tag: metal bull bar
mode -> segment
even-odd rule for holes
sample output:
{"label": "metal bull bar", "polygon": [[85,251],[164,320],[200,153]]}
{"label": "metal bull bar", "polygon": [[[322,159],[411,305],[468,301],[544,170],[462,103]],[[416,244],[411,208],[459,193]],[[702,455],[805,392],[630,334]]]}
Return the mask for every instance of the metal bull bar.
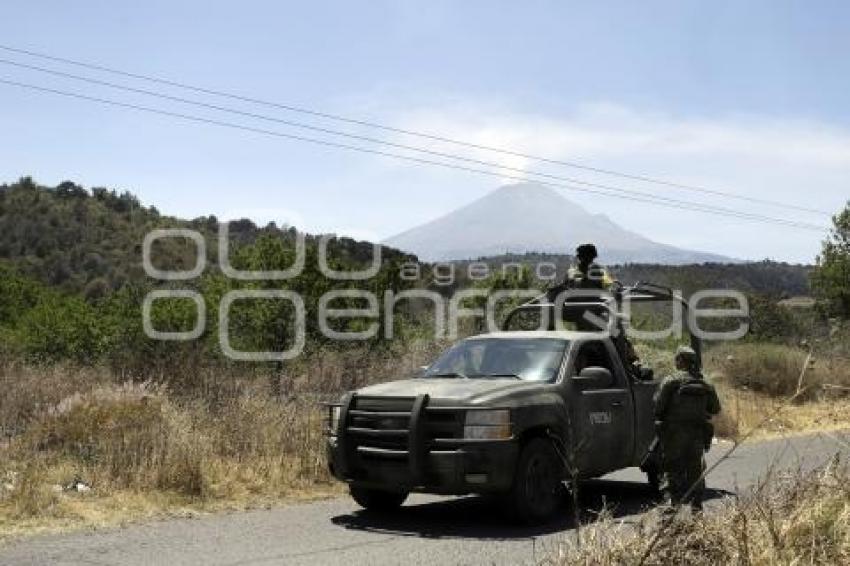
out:
{"label": "metal bull bar", "polygon": [[[384,452],[406,456],[412,486],[421,485],[427,453],[426,423],[424,417],[429,400],[429,395],[421,394],[415,397],[389,396],[372,397],[368,396],[360,396],[355,392],[350,392],[345,395],[340,404],[340,412],[336,432],[339,449],[336,459],[336,465],[342,478],[353,479],[355,470],[353,464],[357,456],[360,435],[367,431],[350,426],[351,416],[366,416],[408,419],[407,430],[395,429],[368,429],[370,434],[376,436],[398,437],[406,433],[407,443],[406,450],[385,450]],[[358,409],[357,401],[372,399],[388,402],[413,400],[410,411],[379,411]]]}

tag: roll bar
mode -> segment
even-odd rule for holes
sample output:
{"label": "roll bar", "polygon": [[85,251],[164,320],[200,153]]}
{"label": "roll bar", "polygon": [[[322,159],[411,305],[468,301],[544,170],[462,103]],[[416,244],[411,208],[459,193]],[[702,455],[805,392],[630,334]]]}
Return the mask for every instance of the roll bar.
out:
{"label": "roll bar", "polygon": [[[621,312],[621,305],[624,299],[635,302],[677,302],[683,307],[683,312],[687,313],[689,308],[688,301],[668,287],[648,282],[641,281],[632,286],[615,288],[612,292],[607,291],[599,296],[598,300],[582,297],[582,301],[565,301],[562,306],[562,312],[597,310],[617,315]],[[554,315],[556,311],[556,304],[549,299],[548,292],[543,294],[513,308],[507,315],[502,325],[502,330],[508,330],[511,322],[517,314],[521,312],[536,311],[549,316],[550,326],[554,321]],[[702,369],[701,340],[688,329],[690,344],[696,354],[698,367]],[[584,292],[593,291],[592,289],[580,289]]]}

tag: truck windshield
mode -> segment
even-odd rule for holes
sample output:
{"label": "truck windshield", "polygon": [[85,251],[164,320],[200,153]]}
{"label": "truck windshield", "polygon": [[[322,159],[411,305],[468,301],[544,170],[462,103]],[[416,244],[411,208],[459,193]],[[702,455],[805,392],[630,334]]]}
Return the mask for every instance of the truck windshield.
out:
{"label": "truck windshield", "polygon": [[554,381],[568,344],[567,340],[548,338],[476,338],[462,341],[443,353],[424,373],[423,377],[511,378],[532,381]]}

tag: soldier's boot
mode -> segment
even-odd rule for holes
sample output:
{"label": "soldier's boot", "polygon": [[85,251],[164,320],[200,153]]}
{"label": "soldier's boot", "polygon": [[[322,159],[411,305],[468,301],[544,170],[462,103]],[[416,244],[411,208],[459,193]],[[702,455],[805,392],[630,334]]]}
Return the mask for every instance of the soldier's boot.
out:
{"label": "soldier's boot", "polygon": [[696,515],[702,514],[703,510],[703,502],[701,497],[697,498],[691,499],[690,505],[692,513]]}
{"label": "soldier's boot", "polygon": [[662,490],[662,499],[660,507],[662,517],[667,518],[672,518],[677,512],[679,508],[678,502],[672,490],[668,488]]}
{"label": "soldier's boot", "polygon": [[691,508],[694,513],[701,513],[703,509],[704,493],[704,482],[699,482],[699,484],[693,489],[693,493],[690,494],[688,502]]}

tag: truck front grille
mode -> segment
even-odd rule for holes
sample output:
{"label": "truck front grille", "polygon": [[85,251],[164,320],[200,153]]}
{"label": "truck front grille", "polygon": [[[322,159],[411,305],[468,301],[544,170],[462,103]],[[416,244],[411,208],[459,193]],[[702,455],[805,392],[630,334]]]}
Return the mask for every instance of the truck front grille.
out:
{"label": "truck front grille", "polygon": [[346,441],[354,454],[364,458],[407,459],[411,450],[411,422],[418,417],[421,428],[422,449],[428,450],[435,440],[460,438],[462,434],[462,411],[448,411],[424,406],[419,416],[414,415],[416,397],[403,397],[385,398],[355,396],[350,404],[345,425]]}

